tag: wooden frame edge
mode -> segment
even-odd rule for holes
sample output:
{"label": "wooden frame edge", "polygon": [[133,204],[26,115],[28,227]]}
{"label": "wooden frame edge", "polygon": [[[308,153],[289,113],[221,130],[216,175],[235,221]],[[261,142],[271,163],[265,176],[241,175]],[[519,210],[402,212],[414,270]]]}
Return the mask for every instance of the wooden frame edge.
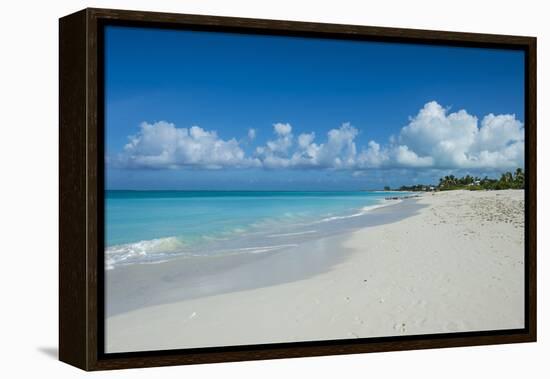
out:
{"label": "wooden frame edge", "polygon": [[88,286],[86,260],[87,255],[85,231],[86,217],[86,176],[85,172],[86,162],[86,83],[87,79],[86,60],[86,11],[80,11],[62,18],[59,23],[59,205],[59,359],[76,367],[87,368],[87,328],[86,308],[88,303],[86,295]]}
{"label": "wooden frame edge", "polygon": [[527,173],[528,183],[528,196],[526,203],[526,214],[530,216],[524,221],[528,228],[526,230],[527,241],[526,246],[526,255],[528,258],[525,274],[528,279],[528,287],[526,290],[526,297],[529,302],[529,335],[531,342],[537,342],[537,239],[537,127],[537,38],[531,37],[526,42],[526,97],[527,95],[525,115],[528,119],[526,134],[526,159],[528,162],[529,172]]}
{"label": "wooden frame edge", "polygon": [[[536,341],[536,69],[536,37],[530,37],[348,25],[211,16],[89,8],[61,18],[59,22],[59,112],[60,116],[59,157],[60,266],[59,277],[59,360],[85,370],[100,370],[266,359],[287,358],[404,350],[485,345]],[[100,179],[98,175],[102,148],[98,136],[98,33],[98,25],[101,20],[115,20],[180,25],[184,24],[208,27],[224,27],[253,32],[308,33],[322,37],[339,35],[345,39],[369,37],[391,41],[433,43],[445,45],[512,46],[524,48],[526,52],[526,97],[526,147],[530,153],[525,155],[529,163],[528,180],[528,199],[529,217],[526,221],[528,235],[526,272],[529,278],[525,299],[529,302],[528,317],[529,328],[526,333],[489,336],[438,338],[411,338],[397,342],[368,342],[364,344],[333,344],[329,346],[270,348],[260,350],[244,349],[239,351],[156,355],[122,358],[99,359],[98,354],[98,235],[97,202]]]}

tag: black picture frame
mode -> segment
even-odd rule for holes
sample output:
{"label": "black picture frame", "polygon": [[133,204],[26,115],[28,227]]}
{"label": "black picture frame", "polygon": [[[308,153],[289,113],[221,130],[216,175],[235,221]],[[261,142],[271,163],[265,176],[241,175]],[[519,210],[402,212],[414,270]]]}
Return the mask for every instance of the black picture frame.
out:
{"label": "black picture frame", "polygon": [[[59,360],[86,370],[97,370],[311,356],[527,342],[536,342],[536,38],[530,37],[466,33],[254,19],[89,8],[61,18],[59,22],[59,126],[60,130],[59,151],[59,210],[60,216],[59,251]],[[125,25],[130,26],[308,37],[353,40],[477,47],[520,50],[525,52],[525,168],[526,175],[525,262],[525,329],[357,339],[189,349],[161,351],[105,354],[103,350],[104,321],[103,248],[104,207],[103,86],[103,30],[106,25]]]}

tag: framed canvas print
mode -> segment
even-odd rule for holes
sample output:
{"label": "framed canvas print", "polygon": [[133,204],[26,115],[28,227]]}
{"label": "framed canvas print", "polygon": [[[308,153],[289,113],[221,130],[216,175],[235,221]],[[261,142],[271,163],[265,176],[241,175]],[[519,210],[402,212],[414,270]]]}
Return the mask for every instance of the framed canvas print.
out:
{"label": "framed canvas print", "polygon": [[87,9],[60,19],[60,360],[84,369],[92,370],[536,341],[536,39],[525,37],[96,9]]}

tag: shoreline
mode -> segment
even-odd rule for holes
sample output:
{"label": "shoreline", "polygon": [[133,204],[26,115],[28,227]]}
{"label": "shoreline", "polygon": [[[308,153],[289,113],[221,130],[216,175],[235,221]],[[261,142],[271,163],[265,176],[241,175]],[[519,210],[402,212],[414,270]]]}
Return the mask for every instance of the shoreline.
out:
{"label": "shoreline", "polygon": [[[163,282],[163,303],[140,306],[136,303],[127,310],[116,312],[106,319],[106,352],[115,352],[335,339],[519,328],[523,326],[523,226],[517,215],[523,204],[523,190],[483,192],[455,191],[430,194],[371,211],[378,216],[414,204],[414,209],[407,217],[395,218],[390,222],[362,227],[352,232],[315,241],[316,245],[292,254],[277,253],[254,256],[252,260],[229,267],[221,263],[185,289],[193,288],[198,296],[182,297],[181,279],[186,275],[175,266],[172,272],[158,270],[161,264],[140,266],[156,267]],[[136,290],[144,299],[155,300],[146,280],[136,283]],[[233,285],[234,278],[248,278],[250,284],[265,281],[261,286]],[[193,273],[201,267],[187,267]],[[290,280],[279,281],[281,275]],[[269,271],[273,278],[264,278]]]}
{"label": "shoreline", "polygon": [[[107,209],[107,219],[111,232],[107,233],[105,251],[105,269],[109,270],[133,264],[155,264],[183,257],[222,255],[240,250],[259,254],[272,247],[264,245],[271,234],[288,235],[299,232],[310,237],[291,241],[291,245],[346,231],[364,225],[345,221],[380,207],[394,204],[379,194],[350,191],[329,191],[327,196],[317,191],[303,192],[287,192],[284,196],[268,190],[262,196],[256,191],[250,191],[248,196],[231,190],[222,196],[217,192],[210,196],[197,196],[195,192],[170,192],[168,197],[149,196],[142,193],[137,196],[122,195],[113,197]],[[152,207],[160,207],[146,223],[138,212],[147,212]],[[126,214],[134,214],[137,216],[128,218]],[[279,245],[286,245],[284,238]],[[253,251],[255,246],[259,247],[259,251]],[[278,246],[272,246],[273,250],[278,250]]]}
{"label": "shoreline", "polygon": [[[417,212],[420,207],[412,198],[406,200],[385,200],[380,204],[364,207],[358,217],[346,217],[341,221],[359,224],[347,231],[305,241],[299,241],[305,232],[269,235],[266,237],[285,236],[290,238],[282,249],[257,253],[244,252],[231,254],[207,256],[181,256],[157,263],[142,263],[132,264],[105,271],[106,289],[106,313],[107,317],[144,307],[224,293],[264,287],[304,279],[328,271],[333,266],[348,256],[342,247],[343,242],[353,231],[368,227],[395,222],[411,216]],[[334,246],[334,250],[339,250],[338,255],[328,252],[326,246]],[[292,271],[287,270],[289,265],[293,267]],[[250,272],[259,273],[251,277]],[[325,223],[322,219],[317,223]]]}

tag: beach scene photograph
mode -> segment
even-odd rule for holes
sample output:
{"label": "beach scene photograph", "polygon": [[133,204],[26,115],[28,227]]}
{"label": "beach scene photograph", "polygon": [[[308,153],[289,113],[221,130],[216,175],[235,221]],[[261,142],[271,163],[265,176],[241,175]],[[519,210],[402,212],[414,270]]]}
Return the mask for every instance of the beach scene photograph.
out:
{"label": "beach scene photograph", "polygon": [[113,353],[407,336],[523,329],[525,325],[525,52],[517,50],[217,32],[113,26],[106,26],[104,40],[104,156],[104,352]]}

